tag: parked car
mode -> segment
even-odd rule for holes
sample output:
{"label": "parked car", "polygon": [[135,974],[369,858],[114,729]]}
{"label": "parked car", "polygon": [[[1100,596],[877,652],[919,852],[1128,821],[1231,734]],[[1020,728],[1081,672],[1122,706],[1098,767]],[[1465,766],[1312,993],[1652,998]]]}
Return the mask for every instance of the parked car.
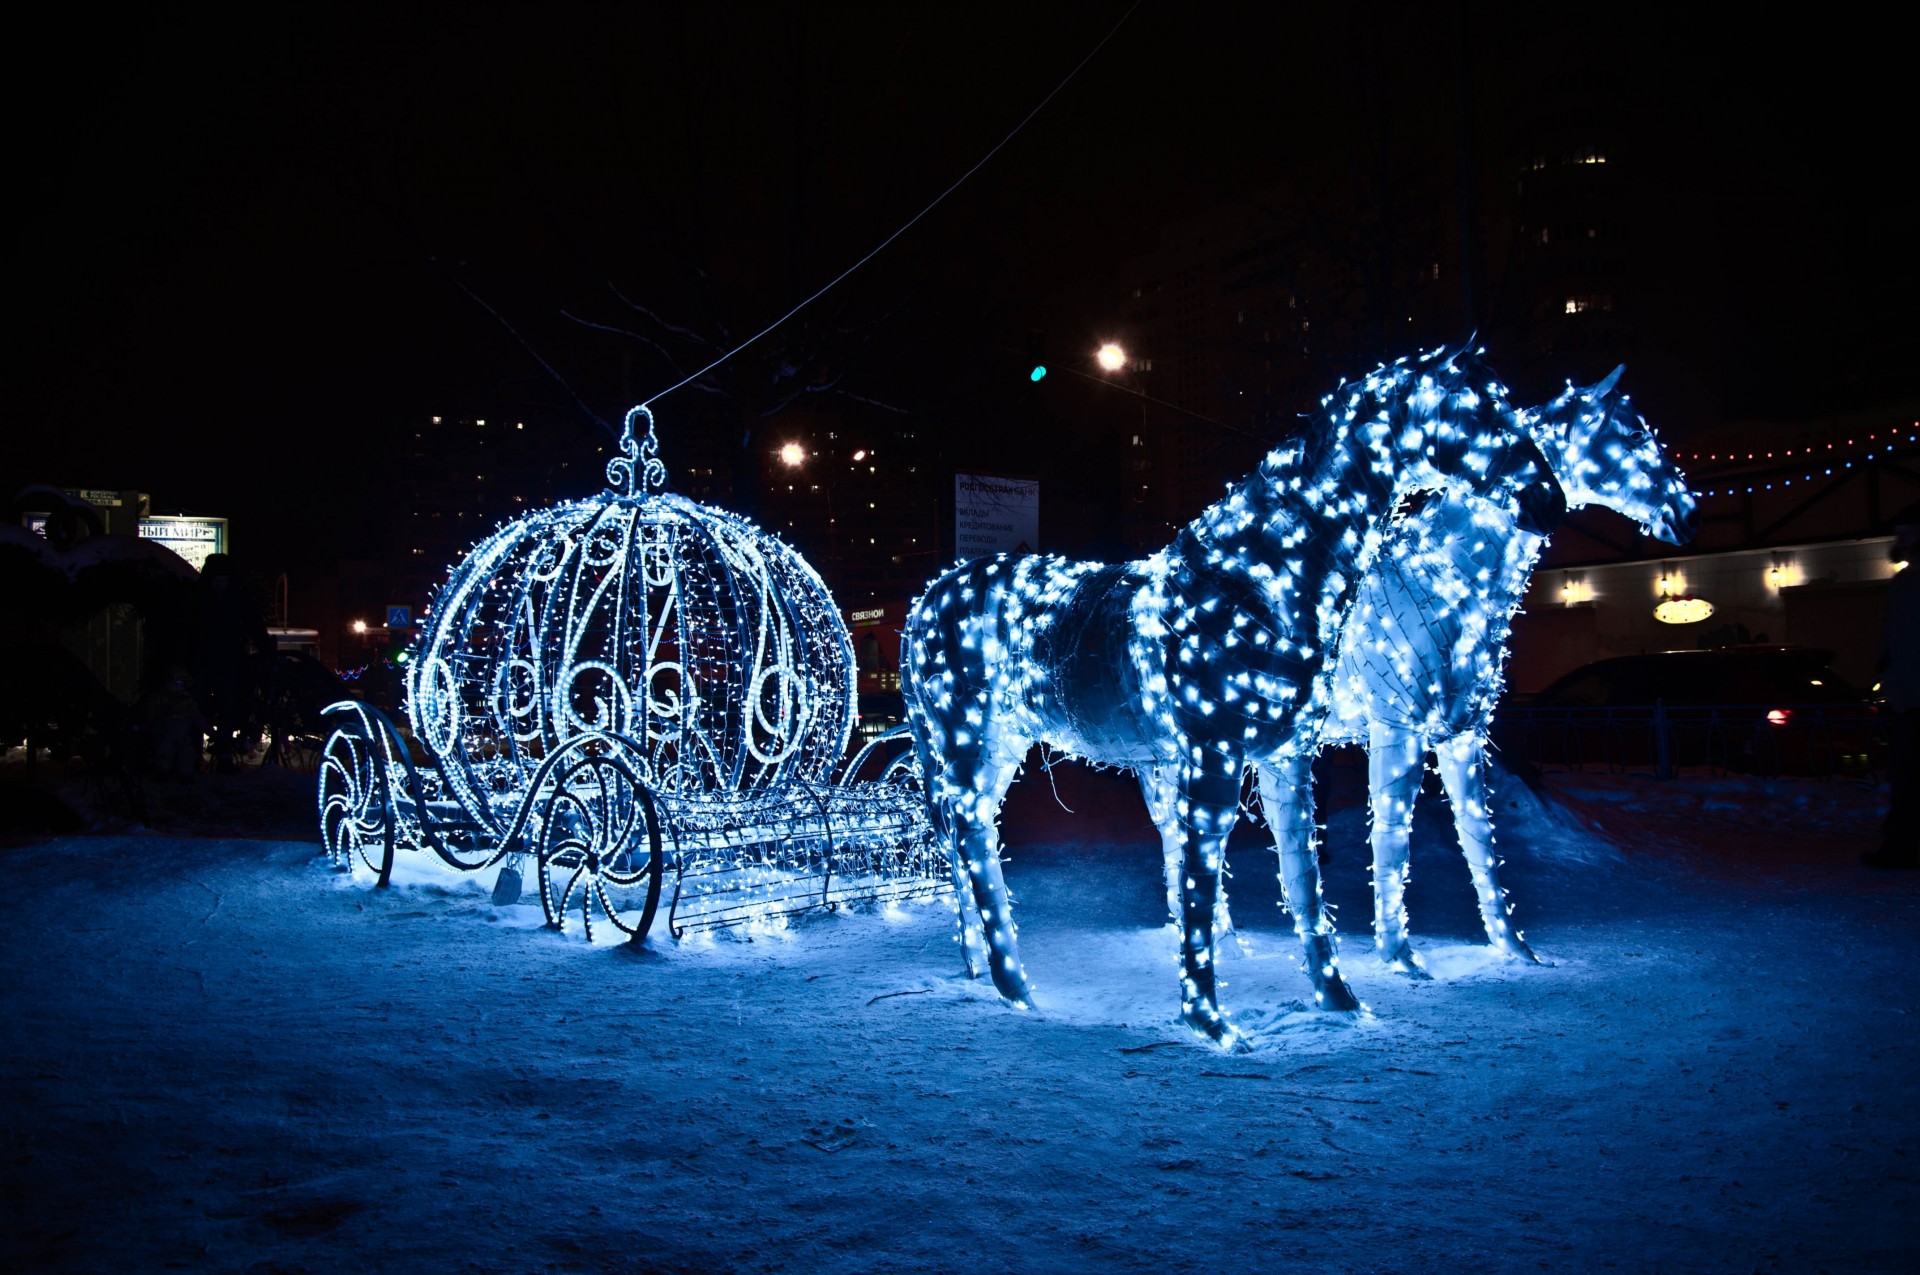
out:
{"label": "parked car", "polygon": [[1532,764],[1709,766],[1762,774],[1860,773],[1877,768],[1880,748],[1873,705],[1830,667],[1833,652],[1816,648],[1759,645],[1639,654],[1600,660],[1572,670],[1535,695],[1500,710],[1494,736],[1503,749]]}

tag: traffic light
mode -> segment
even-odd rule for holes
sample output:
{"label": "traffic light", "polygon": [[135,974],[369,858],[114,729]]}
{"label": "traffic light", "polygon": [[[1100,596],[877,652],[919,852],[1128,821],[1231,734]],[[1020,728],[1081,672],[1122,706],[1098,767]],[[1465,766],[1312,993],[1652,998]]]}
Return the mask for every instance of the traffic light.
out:
{"label": "traffic light", "polygon": [[1024,356],[1022,364],[1029,369],[1029,382],[1038,384],[1049,375],[1048,344],[1045,332],[1030,331],[1024,334],[1024,339],[1017,348]]}

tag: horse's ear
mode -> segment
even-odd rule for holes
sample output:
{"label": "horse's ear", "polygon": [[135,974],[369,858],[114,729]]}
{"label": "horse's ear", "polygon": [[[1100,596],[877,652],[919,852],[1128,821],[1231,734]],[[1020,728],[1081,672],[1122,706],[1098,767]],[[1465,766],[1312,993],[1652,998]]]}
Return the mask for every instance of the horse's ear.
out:
{"label": "horse's ear", "polygon": [[1614,389],[1624,372],[1624,364],[1620,364],[1601,381],[1591,388],[1588,392],[1589,396],[1596,401],[1605,397]]}

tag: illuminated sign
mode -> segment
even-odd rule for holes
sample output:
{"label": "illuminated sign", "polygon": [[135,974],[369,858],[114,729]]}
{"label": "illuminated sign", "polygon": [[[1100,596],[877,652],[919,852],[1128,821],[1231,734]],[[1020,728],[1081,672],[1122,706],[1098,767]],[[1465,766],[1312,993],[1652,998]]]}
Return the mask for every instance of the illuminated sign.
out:
{"label": "illuminated sign", "polygon": [[853,624],[871,623],[883,620],[884,616],[884,609],[877,609],[856,610],[850,613],[850,619]]}
{"label": "illuminated sign", "polygon": [[203,569],[208,558],[214,554],[227,552],[228,519],[220,518],[156,516],[142,519],[139,525],[139,538],[158,543],[184,559],[197,571]]}
{"label": "illuminated sign", "polygon": [[1671,624],[1695,623],[1709,618],[1714,612],[1712,604],[1703,598],[1689,597],[1663,599],[1654,609],[1655,618],[1661,622]]}
{"label": "illuminated sign", "polygon": [[964,560],[1000,553],[1031,553],[1038,549],[1038,519],[1039,483],[1035,480],[956,473],[955,478],[955,556]]}

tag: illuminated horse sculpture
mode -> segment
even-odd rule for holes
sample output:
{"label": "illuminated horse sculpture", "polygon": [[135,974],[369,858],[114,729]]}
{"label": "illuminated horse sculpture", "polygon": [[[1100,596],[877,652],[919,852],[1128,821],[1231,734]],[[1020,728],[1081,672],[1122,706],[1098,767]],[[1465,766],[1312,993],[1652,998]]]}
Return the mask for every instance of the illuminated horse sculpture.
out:
{"label": "illuminated horse sculpture", "polygon": [[[998,856],[997,814],[1003,797],[1034,742],[1137,772],[1179,880],[1182,1019],[1223,1046],[1237,1038],[1215,996],[1214,933],[1224,845],[1236,818],[1244,769],[1257,763],[1269,811],[1283,803],[1272,776],[1303,769],[1316,750],[1329,696],[1330,658],[1356,585],[1375,553],[1390,512],[1411,491],[1429,489],[1488,497],[1538,533],[1550,530],[1564,511],[1563,496],[1539,450],[1486,388],[1492,379],[1467,357],[1436,354],[1386,367],[1324,401],[1325,413],[1304,435],[1286,442],[1152,558],[1114,566],[1044,556],[998,557],[958,564],[933,582],[910,611],[901,660],[910,718],[937,825],[952,835],[963,950],[968,972],[978,978],[983,960],[999,992],[1019,1007],[1032,1004]],[[1337,972],[1333,935],[1321,902],[1318,869],[1304,839],[1283,841],[1282,881],[1320,1005],[1340,1010],[1358,1006]]]}
{"label": "illuminated horse sculpture", "polygon": [[[1404,895],[1409,873],[1409,838],[1425,753],[1434,750],[1489,942],[1512,957],[1536,960],[1520,932],[1509,927],[1505,893],[1499,885],[1485,775],[1485,735],[1501,686],[1507,632],[1545,541],[1494,501],[1471,499],[1430,502],[1396,522],[1392,536],[1361,582],[1341,640],[1325,743],[1361,742],[1369,749],[1376,948],[1392,968],[1415,977],[1427,976],[1408,939]],[[1674,545],[1690,541],[1698,519],[1685,479],[1623,395],[1614,393],[1618,370],[1588,390],[1570,388],[1543,409],[1516,414],[1554,468],[1571,509],[1596,504],[1633,519],[1649,534]],[[1311,837],[1311,819],[1291,825],[1290,835]]]}

